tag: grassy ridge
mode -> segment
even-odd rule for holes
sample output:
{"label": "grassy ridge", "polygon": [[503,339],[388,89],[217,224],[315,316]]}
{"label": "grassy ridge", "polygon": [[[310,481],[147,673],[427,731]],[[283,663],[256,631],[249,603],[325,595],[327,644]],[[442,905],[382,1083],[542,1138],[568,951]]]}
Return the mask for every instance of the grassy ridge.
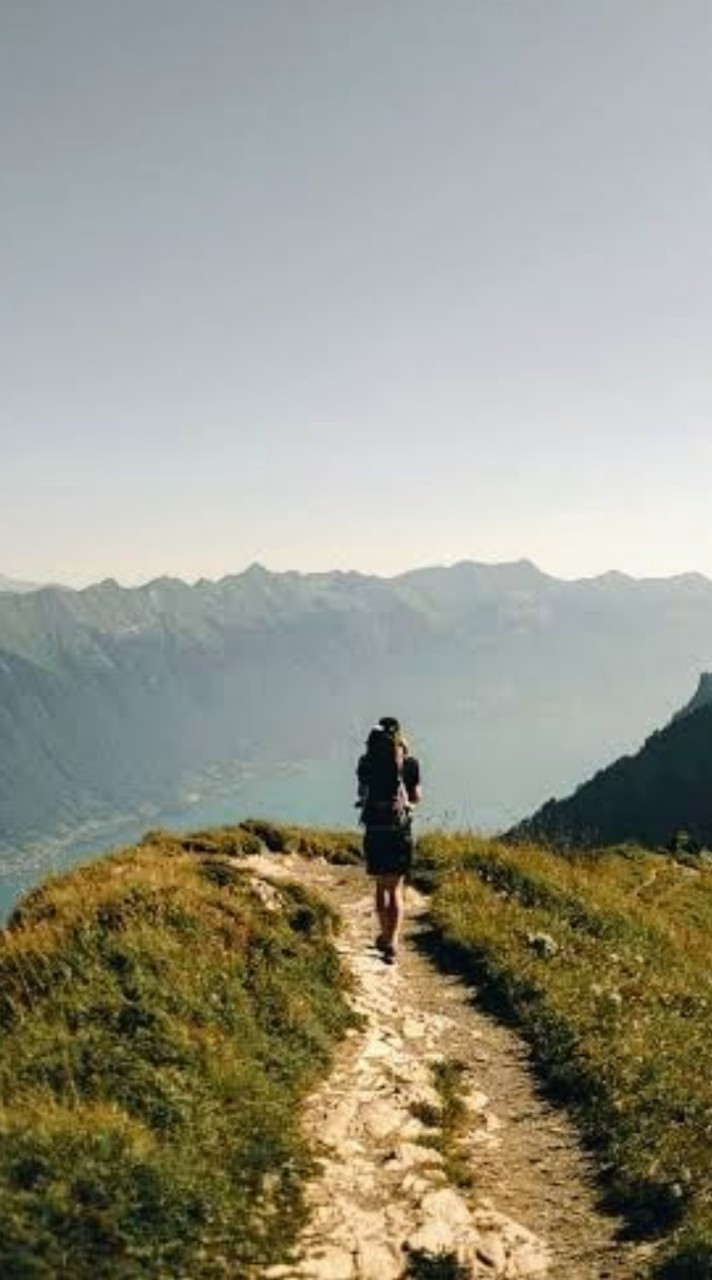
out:
{"label": "grassy ridge", "polygon": [[513,1016],[527,1035],[552,1087],[572,1104],[591,1143],[596,1147],[613,1193],[641,1229],[664,1237],[657,1274],[694,1280],[712,1277],[712,865],[705,859],[689,865],[640,850],[613,850],[564,857],[534,846],[511,847],[470,836],[428,836],[420,843],[421,876],[434,887],[433,920],[439,937],[459,965],[475,976],[489,1000]]}
{"label": "grassy ridge", "polygon": [[330,937],[334,922],[329,910],[296,884],[265,892],[229,855],[255,847],[255,832],[237,829],[178,839],[157,832],[138,847],[87,865],[29,894],[0,938],[0,1274],[23,1280],[68,1275],[75,1277],[244,1277],[282,1257],[302,1218],[300,1181],[309,1167],[309,1154],[299,1133],[296,1102],[327,1066],[332,1043],[353,1021],[344,995],[344,981]]}

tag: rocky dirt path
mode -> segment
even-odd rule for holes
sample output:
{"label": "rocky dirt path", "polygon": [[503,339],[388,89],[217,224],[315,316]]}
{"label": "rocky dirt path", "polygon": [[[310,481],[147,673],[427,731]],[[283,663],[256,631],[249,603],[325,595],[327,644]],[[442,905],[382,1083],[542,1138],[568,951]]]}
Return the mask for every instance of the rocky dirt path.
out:
{"label": "rocky dirt path", "polygon": [[[345,923],[337,944],[356,979],[354,1005],[364,1018],[363,1030],[353,1033],[340,1053],[334,1070],[309,1103],[307,1122],[320,1154],[320,1175],[306,1190],[311,1217],[293,1258],[264,1272],[264,1280],[520,1280],[632,1280],[644,1260],[644,1251],[619,1241],[619,1222],[600,1211],[592,1171],[566,1116],[546,1103],[537,1090],[524,1045],[507,1029],[477,1009],[471,988],[435,970],[417,943],[426,926],[427,902],[409,889],[408,926],[396,967],[386,967],[372,944],[374,929],[371,891],[360,869],[338,868],[288,857],[251,859],[258,876],[296,878],[307,883],[339,909]],[[443,1154],[432,1145],[439,1131],[432,1127],[443,1099],[434,1087],[437,1063],[461,1063],[466,1120],[457,1138],[458,1169],[468,1169],[473,1184],[465,1189],[449,1181]]]}

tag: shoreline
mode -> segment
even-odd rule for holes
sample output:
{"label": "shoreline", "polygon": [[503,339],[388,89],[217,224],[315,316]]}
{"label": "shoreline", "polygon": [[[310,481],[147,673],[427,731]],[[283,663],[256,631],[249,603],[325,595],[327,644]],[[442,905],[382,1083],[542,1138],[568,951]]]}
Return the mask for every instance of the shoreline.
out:
{"label": "shoreline", "polygon": [[123,845],[136,843],[152,826],[183,830],[204,825],[227,825],[255,816],[297,820],[347,828],[344,818],[351,810],[334,783],[343,772],[341,761],[276,762],[266,766],[236,762],[226,766],[216,766],[184,780],[164,804],[145,802],[134,811],[85,820],[73,827],[63,826],[57,834],[33,838],[22,844],[0,845],[0,926],[5,923],[17,899],[45,877],[61,873],[85,858],[105,854]]}

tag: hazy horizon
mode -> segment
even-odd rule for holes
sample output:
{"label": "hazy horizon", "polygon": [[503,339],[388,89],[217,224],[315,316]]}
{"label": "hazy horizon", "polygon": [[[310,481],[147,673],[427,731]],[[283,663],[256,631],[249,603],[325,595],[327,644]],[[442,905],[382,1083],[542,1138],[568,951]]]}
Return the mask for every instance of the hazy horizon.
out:
{"label": "hazy horizon", "polygon": [[712,385],[708,352],[712,321],[712,173],[709,164],[711,6],[704,0],[600,0],[588,7],[557,0],[493,4],[485,0],[381,0],[337,7],[329,0],[211,0],[204,6],[145,0],[104,7],[91,0],[5,0],[0,17],[1,270],[0,570],[16,579],[84,584],[110,576],[132,584],[167,575],[216,578],[257,560],[277,570],[324,571],[337,565],[389,576],[429,562],[532,560],[556,577],[591,577],[613,569],[638,577],[712,571],[707,479],[712,469]]}
{"label": "hazy horizon", "polygon": [[131,579],[108,574],[90,580],[73,582],[68,575],[43,583],[29,583],[26,579],[18,580],[16,575],[0,572],[0,583],[18,581],[23,586],[38,589],[57,587],[81,592],[114,580],[123,589],[138,589],[165,580],[176,581],[192,587],[205,581],[217,584],[224,580],[240,576],[255,568],[277,575],[296,574],[302,576],[316,576],[332,574],[343,574],[377,578],[388,582],[410,573],[438,569],[448,570],[464,565],[495,569],[524,565],[528,565],[545,577],[558,581],[569,583],[593,581],[612,576],[626,579],[632,582],[670,581],[681,578],[700,578],[712,584],[712,576],[695,570],[684,570],[678,573],[642,575],[630,574],[613,567],[592,574],[570,575],[552,573],[528,557],[521,557],[515,560],[497,561],[478,560],[472,557],[464,557],[450,562],[425,562],[388,573],[373,572],[346,565],[331,566],[323,569],[305,569],[297,565],[279,569],[257,560],[215,576],[201,574],[196,577],[177,573],[159,573],[155,577]]}

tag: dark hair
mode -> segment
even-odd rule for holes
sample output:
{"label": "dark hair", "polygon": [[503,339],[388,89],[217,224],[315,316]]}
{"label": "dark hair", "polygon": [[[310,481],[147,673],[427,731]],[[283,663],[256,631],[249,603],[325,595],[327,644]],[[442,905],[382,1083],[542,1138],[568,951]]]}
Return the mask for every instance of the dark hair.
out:
{"label": "dark hair", "polygon": [[366,758],[369,789],[374,786],[379,794],[391,795],[397,792],[400,773],[400,740],[396,733],[387,732],[381,725],[370,730],[367,741],[367,753]]}
{"label": "dark hair", "polygon": [[366,740],[366,746],[369,754],[376,752],[381,748],[385,737],[384,730],[379,726],[371,729]]}

